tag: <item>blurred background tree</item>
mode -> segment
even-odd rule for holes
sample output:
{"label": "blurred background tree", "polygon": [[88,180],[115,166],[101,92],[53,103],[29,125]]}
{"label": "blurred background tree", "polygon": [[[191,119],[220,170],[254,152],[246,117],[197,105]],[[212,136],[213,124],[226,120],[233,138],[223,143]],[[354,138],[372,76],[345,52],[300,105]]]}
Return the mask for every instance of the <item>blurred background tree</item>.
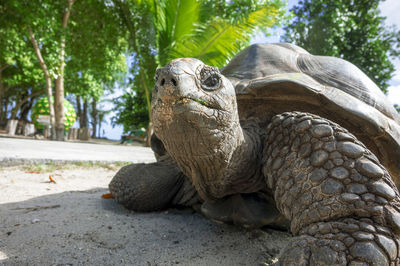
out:
{"label": "blurred background tree", "polygon": [[[269,28],[280,25],[285,19],[285,10],[283,0],[242,0],[238,1],[212,0],[199,1],[195,0],[160,0],[156,1],[150,0],[133,1],[113,0],[115,8],[120,17],[121,23],[125,26],[128,33],[130,51],[133,58],[131,67],[132,81],[131,90],[127,91],[121,99],[116,100],[117,116],[113,118],[114,124],[124,125],[124,132],[128,133],[134,128],[138,128],[146,125],[148,137],[151,135],[150,111],[151,93],[154,83],[154,76],[156,68],[166,65],[170,60],[180,57],[195,57],[211,65],[221,67],[242,48],[248,45],[251,38],[255,33],[260,31],[267,33]],[[120,110],[123,105],[126,110]],[[146,103],[145,107],[140,103]]]}
{"label": "blurred background tree", "polygon": [[[70,0],[57,1],[45,0],[32,1],[28,0],[9,0],[0,3],[0,47],[1,51],[0,56],[0,124],[4,124],[10,108],[12,108],[10,119],[21,119],[26,117],[26,110],[21,107],[32,106],[33,101],[43,94],[47,94],[53,129],[58,128],[57,139],[64,140],[64,113],[63,106],[54,105],[52,98],[53,93],[56,103],[63,102],[64,94],[73,94],[77,97],[83,97],[88,106],[87,100],[91,102],[93,118],[97,117],[96,103],[103,94],[104,90],[112,90],[115,82],[123,81],[127,70],[125,58],[127,46],[126,38],[124,29],[120,27],[118,17],[111,6],[109,1],[97,0],[76,1]],[[64,79],[67,85],[64,92]],[[87,123],[81,126],[89,127]],[[52,131],[53,139],[56,133]],[[78,113],[81,117],[85,115]]]}
{"label": "blurred background tree", "polygon": [[114,100],[115,105],[114,109],[116,113],[112,120],[112,123],[122,125],[126,133],[131,133],[140,128],[146,128],[148,125],[148,110],[146,102],[146,98],[143,90],[133,91],[129,90],[120,97]]}
{"label": "blurred background tree", "polygon": [[400,51],[400,31],[384,25],[385,17],[381,16],[379,10],[379,4],[384,0],[304,0],[297,3],[291,10],[295,15],[292,23],[288,24],[285,28],[285,32],[284,41],[294,43],[304,48],[313,54],[333,56],[342,58],[353,63],[363,71],[385,92],[389,86],[388,81],[391,79],[395,69],[390,59],[399,55]]}
{"label": "blurred background tree", "polygon": [[37,63],[36,55],[30,47],[31,44],[27,38],[20,34],[19,29],[14,23],[1,20],[0,35],[0,123],[0,127],[4,127],[7,122],[7,118],[12,119],[16,119],[18,114],[21,113],[19,119],[26,120],[27,116],[25,114],[31,104],[40,94],[44,93],[44,81],[41,69]]}

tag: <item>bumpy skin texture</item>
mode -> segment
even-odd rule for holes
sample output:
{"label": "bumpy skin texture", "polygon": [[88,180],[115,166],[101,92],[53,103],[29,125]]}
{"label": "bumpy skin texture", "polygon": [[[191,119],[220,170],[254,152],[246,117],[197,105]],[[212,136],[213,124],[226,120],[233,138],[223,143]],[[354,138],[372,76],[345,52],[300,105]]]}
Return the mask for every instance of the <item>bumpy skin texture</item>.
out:
{"label": "bumpy skin texture", "polygon": [[311,114],[291,112],[275,116],[267,128],[264,150],[264,161],[263,171],[269,188],[273,190],[277,207],[291,223],[291,231],[295,236],[281,254],[279,265],[367,265],[386,265],[399,264],[400,243],[399,239],[400,225],[400,208],[399,193],[387,171],[373,154],[349,132],[333,122]]}
{"label": "bumpy skin texture", "polygon": [[173,205],[192,206],[201,203],[201,199],[198,196],[196,191],[187,178],[182,173],[174,162],[169,157],[165,156],[158,162],[149,164],[133,164],[125,166],[119,170],[110,183],[109,188],[116,201],[129,209],[140,211],[152,211],[164,209]]}

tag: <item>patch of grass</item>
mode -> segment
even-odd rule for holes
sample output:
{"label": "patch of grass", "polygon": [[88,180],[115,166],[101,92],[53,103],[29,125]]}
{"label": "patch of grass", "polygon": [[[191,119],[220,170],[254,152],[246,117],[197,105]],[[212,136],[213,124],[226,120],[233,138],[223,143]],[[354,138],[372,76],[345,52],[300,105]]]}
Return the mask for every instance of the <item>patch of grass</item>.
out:
{"label": "patch of grass", "polygon": [[104,162],[79,161],[75,162],[60,163],[52,161],[54,162],[44,163],[32,164],[20,166],[23,171],[36,172],[53,172],[56,170],[61,170],[81,168],[104,168],[110,170],[117,170],[121,167],[130,164],[130,162],[114,162],[110,163]]}
{"label": "patch of grass", "polygon": [[68,165],[77,167],[88,168],[96,167],[103,168],[111,170],[115,170],[123,166],[130,164],[129,162],[112,162],[114,163],[100,162],[85,161],[81,162],[76,162],[68,163]]}
{"label": "patch of grass", "polygon": [[131,162],[121,161],[117,161],[113,164],[117,167],[121,167],[126,166],[130,164],[131,164]]}
{"label": "patch of grass", "polygon": [[56,170],[57,170],[57,165],[53,163],[47,163],[45,164],[33,164],[25,165],[21,166],[24,171],[33,172],[52,172]]}

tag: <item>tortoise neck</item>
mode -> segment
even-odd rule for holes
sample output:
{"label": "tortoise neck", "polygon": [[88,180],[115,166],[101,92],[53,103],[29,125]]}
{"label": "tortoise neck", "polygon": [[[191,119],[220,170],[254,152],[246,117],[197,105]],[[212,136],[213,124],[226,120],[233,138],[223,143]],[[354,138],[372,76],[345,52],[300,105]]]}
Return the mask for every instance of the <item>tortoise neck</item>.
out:
{"label": "tortoise neck", "polygon": [[260,190],[264,181],[264,179],[261,173],[261,157],[263,148],[261,131],[259,125],[256,121],[244,121],[240,127],[243,138],[234,150],[231,157],[228,165],[224,170],[221,180],[222,180],[222,186],[224,193],[217,194],[224,196],[229,194],[246,193],[254,192]]}
{"label": "tortoise neck", "polygon": [[[239,193],[247,193],[259,190],[262,184],[263,180],[260,169],[262,148],[261,137],[258,124],[254,122],[246,122],[242,127],[238,120],[222,131],[214,132],[206,137],[201,135],[198,131],[194,132],[187,132],[186,138],[177,145],[180,149],[174,149],[169,152],[176,161],[183,172],[191,179],[193,184],[203,199],[209,201],[214,201],[227,195]],[[179,137],[174,139],[179,141]]]}

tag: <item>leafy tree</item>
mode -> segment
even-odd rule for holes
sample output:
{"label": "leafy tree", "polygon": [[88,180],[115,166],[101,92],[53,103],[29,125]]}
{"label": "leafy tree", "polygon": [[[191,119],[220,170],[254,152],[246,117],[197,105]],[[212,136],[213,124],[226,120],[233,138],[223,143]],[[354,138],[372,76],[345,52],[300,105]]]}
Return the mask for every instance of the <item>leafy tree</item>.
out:
{"label": "leafy tree", "polygon": [[[230,1],[220,0],[205,0],[201,1],[193,0],[150,0],[132,1],[113,0],[116,9],[129,34],[129,44],[134,58],[131,70],[133,75],[132,84],[136,97],[130,91],[121,102],[117,102],[117,106],[122,106],[122,101],[128,104],[134,114],[126,117],[135,120],[125,121],[120,117],[114,121],[127,127],[126,133],[132,128],[137,128],[150,122],[150,106],[151,92],[154,85],[153,77],[156,67],[164,66],[171,60],[178,57],[196,57],[208,64],[220,67],[224,65],[231,57],[248,44],[253,34],[257,31],[267,32],[268,28],[279,24],[284,18],[284,12],[282,0],[265,0],[261,1],[251,0]],[[132,99],[138,102],[146,102],[146,107],[139,104],[133,104]],[[151,122],[148,128],[148,135],[151,135]],[[148,116],[142,116],[145,109]],[[139,99],[144,96],[144,101]]]}
{"label": "leafy tree", "polygon": [[[144,91],[140,90],[136,92],[131,90],[129,90],[114,101],[115,106],[114,109],[116,115],[113,117],[111,122],[115,125],[115,124],[119,124],[123,126],[123,134],[130,134],[139,128],[146,128],[148,124],[148,112],[146,103],[146,99],[144,96]],[[137,121],[133,124],[132,121]]]}
{"label": "leafy tree", "polygon": [[66,70],[65,77],[68,86],[66,91],[75,95],[77,99],[81,99],[84,107],[80,109],[80,101],[76,100],[78,112],[81,119],[80,127],[88,127],[89,123],[89,114],[92,127],[92,137],[96,136],[96,128],[99,121],[99,116],[103,112],[97,108],[97,104],[104,94],[105,90],[112,91],[115,84],[122,82],[127,72],[127,68],[125,54],[127,51],[127,44],[124,28],[120,26],[119,17],[110,6],[108,1],[100,0],[88,0],[84,1],[77,1],[74,5],[74,10],[69,31],[70,38],[67,52],[69,56],[68,67]]}
{"label": "leafy tree", "polygon": [[[62,140],[64,137],[64,112],[63,108],[64,96],[64,80],[66,33],[67,27],[72,7],[74,0],[56,1],[48,1],[44,0],[36,1],[32,1],[24,0],[18,1],[9,0],[2,7],[5,14],[2,21],[9,21],[17,25],[19,35],[30,39],[38,60],[43,71],[46,83],[46,91],[48,96],[50,107],[50,115],[52,127],[52,138],[54,138],[57,131],[57,139]],[[55,79],[55,104],[52,103],[52,79]]]}
{"label": "leafy tree", "polygon": [[41,71],[34,52],[31,48],[31,44],[29,40],[25,38],[20,34],[16,25],[10,21],[1,19],[4,11],[0,4],[0,22],[2,26],[0,29],[0,111],[0,126],[4,126],[6,122],[11,100],[15,103],[11,113],[12,119],[16,118],[19,108],[24,105],[33,98],[44,92],[43,87],[43,80]]}
{"label": "leafy tree", "polygon": [[394,67],[390,60],[390,56],[399,56],[400,40],[400,32],[393,28],[388,28],[384,26],[385,17],[380,16],[378,7],[381,0],[304,0],[290,10],[295,14],[294,21],[285,27],[286,34],[283,38],[284,41],[296,43],[314,54],[339,57],[348,60],[357,66],[376,82],[385,93],[389,85],[388,82],[391,78],[394,71]]}
{"label": "leafy tree", "polygon": [[[109,1],[97,0],[76,1],[72,0],[55,1],[45,0],[32,1],[26,0],[9,0],[0,4],[1,23],[0,34],[0,49],[5,52],[0,54],[0,88],[0,99],[10,87],[14,85],[23,90],[28,88],[20,85],[27,84],[34,87],[39,82],[32,82],[33,78],[40,77],[42,91],[45,83],[48,96],[51,102],[54,84],[55,84],[55,102],[61,103],[65,93],[72,93],[87,100],[92,98],[96,101],[102,96],[105,88],[112,88],[115,81],[121,80],[126,70],[125,58],[123,54],[126,50],[126,43],[118,19]],[[64,127],[60,127],[64,119],[60,117],[63,107],[56,104],[56,112],[52,112],[52,117],[56,116],[59,139],[63,138]],[[25,74],[15,82],[8,73],[10,69],[15,69],[19,66],[18,70]],[[36,70],[31,72],[27,71],[30,67]],[[67,84],[64,93],[64,79]]]}
{"label": "leafy tree", "polygon": [[101,0],[86,0],[84,1],[77,1],[74,6],[74,11],[71,17],[71,24],[69,29],[70,43],[67,50],[69,58],[65,76],[68,85],[67,92],[86,98],[94,98],[97,100],[103,95],[104,89],[109,89],[113,87],[114,82],[122,80],[125,76],[127,71],[126,60],[124,55],[127,51],[127,47],[125,31],[119,24],[119,19],[112,8],[108,6],[107,1]]}

